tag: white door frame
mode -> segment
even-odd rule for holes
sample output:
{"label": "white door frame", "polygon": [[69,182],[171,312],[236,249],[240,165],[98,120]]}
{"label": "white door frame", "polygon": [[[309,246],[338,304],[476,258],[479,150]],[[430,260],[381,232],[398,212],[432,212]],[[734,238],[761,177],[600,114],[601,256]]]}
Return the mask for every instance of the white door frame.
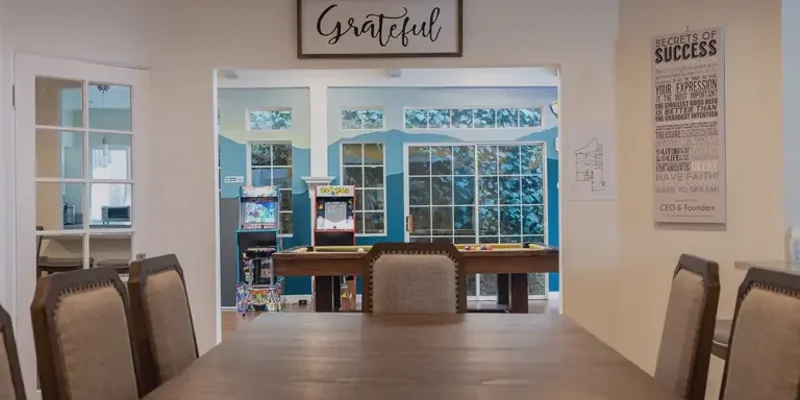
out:
{"label": "white door frame", "polygon": [[4,256],[0,260],[3,264],[0,268],[0,303],[6,308],[8,312],[13,314],[13,288],[14,244],[14,191],[13,187],[14,175],[13,127],[12,123],[13,115],[11,99],[11,58],[3,28],[0,25],[0,171],[0,222],[0,250]]}
{"label": "white door frame", "polygon": [[[35,270],[36,248],[36,202],[30,200],[36,198],[36,176],[35,79],[37,75],[92,82],[128,85],[132,87],[131,101],[133,133],[131,140],[133,168],[130,172],[133,184],[131,215],[132,229],[109,229],[102,232],[134,232],[131,245],[132,254],[145,253],[148,222],[144,210],[148,209],[149,184],[148,152],[149,148],[148,133],[150,129],[148,123],[149,71],[103,65],[80,61],[47,57],[17,52],[14,56],[14,81],[16,98],[14,139],[15,167],[15,184],[16,238],[14,260],[11,272],[13,285],[11,312],[13,316],[23,376],[29,398],[38,398],[35,355],[29,306],[32,299],[36,282]],[[91,230],[75,229],[74,234],[83,234]],[[84,110],[88,105],[88,94],[84,99]],[[84,135],[84,146],[88,145],[88,135]],[[86,198],[83,203],[90,203],[90,198]],[[84,253],[84,258],[88,259],[89,255]]]}
{"label": "white door frame", "polygon": [[[524,141],[520,142],[512,141],[471,141],[467,142],[455,141],[453,142],[412,142],[404,143],[403,151],[404,197],[404,222],[409,218],[410,203],[408,187],[410,178],[408,168],[408,147],[415,147],[458,146],[467,146],[494,145],[498,146],[505,145],[521,146],[526,145],[543,145],[542,158],[547,161],[547,141]],[[468,300],[496,300],[498,296],[480,296],[480,274],[476,276],[476,296],[468,296]],[[549,243],[549,229],[547,229],[548,219],[548,202],[544,199],[544,208],[545,242]],[[529,299],[546,299],[549,292],[549,273],[545,275],[545,295],[528,295]],[[543,162],[543,172],[545,187],[545,196],[547,193],[547,163]],[[404,223],[404,234],[405,242],[409,242],[410,238],[410,234]],[[476,244],[477,242],[477,226],[476,228]],[[477,217],[473,219],[477,222]]]}

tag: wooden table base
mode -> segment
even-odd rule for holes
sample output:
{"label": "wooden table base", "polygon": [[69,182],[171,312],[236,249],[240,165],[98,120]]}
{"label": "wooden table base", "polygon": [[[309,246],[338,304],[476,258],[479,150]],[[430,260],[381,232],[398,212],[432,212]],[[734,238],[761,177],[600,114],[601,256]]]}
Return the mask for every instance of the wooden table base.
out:
{"label": "wooden table base", "polygon": [[[490,312],[500,312],[507,308],[511,313],[519,313],[526,314],[529,312],[528,305],[528,273],[515,273],[513,274],[497,274],[498,301],[497,299],[498,309]],[[340,310],[342,305],[341,298],[341,287],[342,281],[340,276],[316,276],[314,280],[314,299],[316,312],[336,312]]]}
{"label": "wooden table base", "polygon": [[497,274],[498,306],[507,306],[511,313],[521,313],[526,314],[529,312],[528,307],[528,273],[516,273],[512,274]]}

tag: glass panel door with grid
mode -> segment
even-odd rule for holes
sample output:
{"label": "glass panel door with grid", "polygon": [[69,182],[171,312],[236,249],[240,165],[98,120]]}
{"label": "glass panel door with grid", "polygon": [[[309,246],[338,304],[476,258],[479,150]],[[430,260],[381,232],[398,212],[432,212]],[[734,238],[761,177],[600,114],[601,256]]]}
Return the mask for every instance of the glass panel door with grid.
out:
{"label": "glass panel door with grid", "polygon": [[[136,206],[144,203],[146,188],[145,102],[148,72],[24,54],[15,56],[16,115],[15,129],[17,192],[17,263],[14,306],[21,361],[25,382],[36,382],[35,356],[28,310],[38,276],[77,269],[108,267],[127,264],[136,254],[144,251],[140,238],[147,224],[136,212]],[[37,385],[29,385],[30,398],[38,398]]]}
{"label": "glass panel door with grid", "polygon": [[[406,146],[405,158],[406,178],[406,213],[413,219],[412,230],[406,234],[409,242],[446,242],[458,244],[489,243],[546,243],[545,207],[546,175],[544,159],[546,147],[544,143],[533,143],[436,145],[424,144],[410,144]],[[473,299],[495,299],[497,294],[496,275],[468,276],[468,295]],[[532,274],[529,278],[529,298],[543,298],[546,293],[546,274]]]}

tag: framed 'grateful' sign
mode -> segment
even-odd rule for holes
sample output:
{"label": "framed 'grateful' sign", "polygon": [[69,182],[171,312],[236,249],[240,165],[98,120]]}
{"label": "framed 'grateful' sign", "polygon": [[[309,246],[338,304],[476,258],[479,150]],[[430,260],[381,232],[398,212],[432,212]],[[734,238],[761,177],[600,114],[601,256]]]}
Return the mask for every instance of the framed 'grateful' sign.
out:
{"label": "framed 'grateful' sign", "polygon": [[463,52],[462,35],[462,19],[463,0],[297,0],[297,34],[299,58],[375,58],[398,57],[461,57]]}

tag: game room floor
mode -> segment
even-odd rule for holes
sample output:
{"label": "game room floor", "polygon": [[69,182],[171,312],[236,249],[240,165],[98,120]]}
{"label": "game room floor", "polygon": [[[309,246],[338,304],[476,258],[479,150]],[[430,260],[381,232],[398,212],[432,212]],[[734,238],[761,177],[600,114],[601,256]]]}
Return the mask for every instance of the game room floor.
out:
{"label": "game room floor", "polygon": [[[240,315],[234,311],[222,311],[222,315],[223,341],[225,337],[242,328],[249,322],[258,316],[258,313],[245,316]],[[557,314],[559,309],[560,300],[531,300],[529,303],[529,313],[536,314]],[[301,306],[296,304],[286,305],[286,307],[283,312],[312,312],[311,306]],[[495,308],[495,302],[491,301],[470,301],[468,307],[471,308]]]}

